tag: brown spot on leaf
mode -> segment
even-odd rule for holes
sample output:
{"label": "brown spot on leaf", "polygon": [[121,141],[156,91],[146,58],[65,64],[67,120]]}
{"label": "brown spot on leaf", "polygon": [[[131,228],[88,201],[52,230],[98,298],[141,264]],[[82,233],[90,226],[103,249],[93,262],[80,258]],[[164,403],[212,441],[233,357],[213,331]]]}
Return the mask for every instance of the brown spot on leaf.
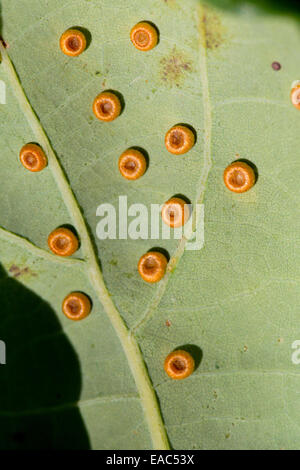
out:
{"label": "brown spot on leaf", "polygon": [[272,66],[273,70],[278,71],[281,69],[281,64],[278,62],[276,61],[272,63]]}
{"label": "brown spot on leaf", "polygon": [[165,323],[166,326],[169,327],[171,326],[171,323],[168,319]]}
{"label": "brown spot on leaf", "polygon": [[209,7],[205,7],[202,19],[203,35],[204,45],[207,49],[211,50],[215,50],[222,46],[226,39],[226,28],[222,24],[220,18],[216,12]]}
{"label": "brown spot on leaf", "polygon": [[183,83],[186,77],[186,75],[192,71],[192,63],[190,59],[184,54],[186,53],[181,52],[174,46],[172,50],[165,56],[160,60],[160,76],[163,83],[170,87],[175,86],[180,87]]}
{"label": "brown spot on leaf", "polygon": [[30,276],[36,276],[37,274],[31,271],[29,267],[20,268],[20,267],[14,264],[13,263],[9,269],[9,272],[14,278],[18,278],[26,274]]}

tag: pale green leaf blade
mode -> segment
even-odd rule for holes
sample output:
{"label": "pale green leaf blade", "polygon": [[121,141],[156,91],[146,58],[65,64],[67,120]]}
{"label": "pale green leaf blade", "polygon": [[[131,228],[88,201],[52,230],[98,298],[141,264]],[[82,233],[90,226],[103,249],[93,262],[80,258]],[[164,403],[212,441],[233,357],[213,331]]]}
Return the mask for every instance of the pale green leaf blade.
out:
{"label": "pale green leaf blade", "polygon": [[[1,0],[3,36],[23,87],[63,167],[96,243],[105,281],[114,304],[138,341],[157,395],[171,445],[175,448],[297,448],[299,440],[298,368],[292,361],[292,343],[298,339],[297,308],[299,301],[299,185],[298,139],[300,124],[300,112],[292,107],[289,97],[292,82],[299,79],[299,24],[296,18],[276,15],[247,5],[236,10],[210,10],[197,0],[92,1],[51,2]],[[144,374],[136,374],[127,343],[125,353],[88,277],[85,263],[80,261],[56,262],[50,256],[3,232],[1,237],[1,265],[13,276],[12,265],[19,268],[17,280],[49,304],[56,314],[80,367],[75,400],[79,400],[77,411],[93,448],[149,448],[157,429],[149,428],[149,400],[146,408],[139,384],[133,382]],[[36,139],[21,110],[9,78],[0,66],[0,77],[7,85],[7,105],[0,105],[2,132],[0,170],[1,178],[0,225],[32,242],[43,250],[47,248],[47,234],[58,225],[73,222],[50,168],[40,175],[27,174],[18,161],[18,151],[23,144]],[[98,240],[96,234],[98,204],[109,202],[117,208],[120,194],[128,196],[128,203],[159,204],[178,193],[205,205],[205,245],[201,251],[184,251],[186,240]],[[173,348],[190,344],[198,347],[204,356],[192,377],[176,384],[167,378],[162,368],[164,358]],[[258,167],[259,177],[254,189],[243,195],[230,194],[222,183],[224,167],[239,157],[252,161]],[[159,286],[148,286],[140,280],[136,268],[139,257],[153,246],[161,246],[171,254],[170,270]],[[117,161],[122,151],[133,145],[143,147],[149,154],[150,164],[147,173],[138,181],[129,184],[118,174]],[[105,126],[93,117],[91,106],[94,97],[104,89],[117,89],[125,99],[124,113],[114,122]],[[164,148],[164,134],[174,123],[190,123],[197,131],[197,144],[185,157],[172,157]],[[71,324],[60,312],[61,301],[68,292],[75,289],[86,291],[94,300],[93,314],[81,324]],[[76,25],[87,28],[93,38],[88,50],[76,60],[62,56],[57,42],[63,30]],[[160,45],[147,55],[135,50],[129,40],[130,27],[144,19],[154,22],[160,30]],[[277,73],[270,66],[275,59],[283,65]],[[6,409],[18,409],[15,403]]]}

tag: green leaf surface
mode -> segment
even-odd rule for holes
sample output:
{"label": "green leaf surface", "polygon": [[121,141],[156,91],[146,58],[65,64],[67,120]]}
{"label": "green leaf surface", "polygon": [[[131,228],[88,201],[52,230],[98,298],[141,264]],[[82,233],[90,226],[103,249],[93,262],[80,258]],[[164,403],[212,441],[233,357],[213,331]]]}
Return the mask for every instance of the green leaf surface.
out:
{"label": "green leaf surface", "polygon": [[[1,49],[0,79],[6,84],[6,104],[0,104],[0,263],[0,338],[7,344],[7,364],[0,367],[0,448],[65,448],[132,449],[167,448],[181,449],[298,448],[300,437],[299,367],[292,362],[292,343],[299,338],[298,318],[300,267],[299,238],[300,165],[299,154],[300,114],[290,103],[291,84],[300,78],[299,57],[300,36],[298,18],[276,14],[242,2],[237,9],[215,9],[197,0],[50,0],[1,0],[2,36],[9,47]],[[194,204],[205,203],[205,245],[200,251],[185,250],[187,240],[99,240],[96,234],[98,205],[108,202],[118,208],[119,195],[126,196],[130,204],[161,204],[177,193],[184,195]],[[258,168],[258,181],[251,191],[241,195],[228,192],[223,183],[223,168],[238,158],[248,159]],[[141,255],[156,245],[168,251],[171,258],[166,276],[158,285],[146,285],[137,274],[137,263]],[[69,260],[58,259],[47,250],[47,235],[61,224],[74,224],[81,240],[81,250]],[[183,381],[171,381],[163,370],[163,360],[170,351],[181,346],[192,347],[199,363],[193,375]],[[118,155],[133,145],[147,150],[150,164],[145,176],[134,182],[125,181],[118,172]],[[97,94],[109,88],[123,94],[125,109],[115,122],[101,124],[92,114],[92,101]],[[197,132],[197,143],[187,155],[176,157],[169,154],[164,145],[164,135],[171,125],[188,122]],[[83,26],[92,35],[89,47],[79,58],[64,57],[59,48],[60,34],[72,26]],[[85,291],[93,301],[92,314],[82,322],[70,322],[61,312],[62,299],[71,291]],[[160,31],[159,45],[147,54],[136,50],[129,41],[130,28],[140,20],[152,21]],[[18,152],[26,142],[37,142],[45,148],[50,165],[38,175],[26,171],[19,162]],[[271,62],[280,61],[283,69],[274,72]]]}

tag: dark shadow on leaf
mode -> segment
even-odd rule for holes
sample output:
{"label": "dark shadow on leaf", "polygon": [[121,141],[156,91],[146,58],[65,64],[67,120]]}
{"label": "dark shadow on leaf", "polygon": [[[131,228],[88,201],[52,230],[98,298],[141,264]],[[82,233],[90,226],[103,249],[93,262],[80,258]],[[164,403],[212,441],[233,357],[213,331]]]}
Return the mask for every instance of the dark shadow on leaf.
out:
{"label": "dark shadow on leaf", "polygon": [[150,21],[146,20],[142,20],[141,22],[146,23],[153,27],[156,30],[157,34],[157,46],[160,42],[160,32],[157,26],[157,25]]}
{"label": "dark shadow on leaf", "polygon": [[169,263],[170,257],[170,256],[169,252],[165,249],[161,247],[157,247],[155,246],[148,250],[148,252],[158,252],[162,254],[166,257],[166,258]]}
{"label": "dark shadow on leaf", "polygon": [[186,344],[178,347],[176,347],[175,351],[178,350],[183,350],[191,354],[195,362],[195,371],[200,365],[202,360],[203,354],[202,350],[196,345],[190,344]]}
{"label": "dark shadow on leaf", "polygon": [[183,126],[189,129],[193,133],[195,141],[194,139],[194,145],[196,145],[198,137],[197,134],[197,132],[194,127],[189,124],[180,122],[181,123],[177,123],[176,126]]}
{"label": "dark shadow on leaf", "polygon": [[136,150],[142,153],[145,158],[146,162],[146,171],[149,167],[150,162],[149,158],[149,154],[145,149],[138,146],[133,146],[129,148],[135,150]]}
{"label": "dark shadow on leaf", "polygon": [[81,381],[80,365],[74,349],[62,330],[54,312],[46,302],[15,279],[8,276],[0,265],[0,339],[6,344],[6,365],[0,365],[0,450],[52,450],[77,449],[84,450],[90,448],[89,439],[76,402],[80,399]]}
{"label": "dark shadow on leaf", "polygon": [[172,198],[179,198],[183,200],[186,204],[192,206],[191,200],[186,196],[180,193],[179,193],[172,195]]}
{"label": "dark shadow on leaf", "polygon": [[86,50],[90,47],[92,40],[92,36],[89,30],[81,26],[73,26],[69,29],[74,29],[80,31],[85,36],[86,40]]}
{"label": "dark shadow on leaf", "polygon": [[232,163],[238,162],[242,162],[245,163],[251,167],[254,172],[255,176],[255,183],[253,184],[256,184],[258,180],[259,176],[258,169],[255,164],[247,159],[239,158],[238,159],[233,161]]}
{"label": "dark shadow on leaf", "polygon": [[116,95],[120,102],[121,106],[121,110],[120,115],[122,115],[125,109],[126,104],[125,101],[124,96],[118,91],[114,89],[107,89],[102,92],[104,93],[111,93],[115,95]]}

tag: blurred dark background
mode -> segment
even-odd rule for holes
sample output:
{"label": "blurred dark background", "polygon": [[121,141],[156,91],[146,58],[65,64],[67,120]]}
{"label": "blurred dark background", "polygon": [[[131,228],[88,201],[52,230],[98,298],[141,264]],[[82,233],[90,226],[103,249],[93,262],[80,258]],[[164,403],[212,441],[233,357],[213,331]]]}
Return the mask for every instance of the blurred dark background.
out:
{"label": "blurred dark background", "polygon": [[235,10],[239,9],[242,5],[249,5],[256,6],[262,9],[272,12],[282,13],[286,13],[300,15],[300,0],[206,0],[206,2],[219,7],[227,9]]}

